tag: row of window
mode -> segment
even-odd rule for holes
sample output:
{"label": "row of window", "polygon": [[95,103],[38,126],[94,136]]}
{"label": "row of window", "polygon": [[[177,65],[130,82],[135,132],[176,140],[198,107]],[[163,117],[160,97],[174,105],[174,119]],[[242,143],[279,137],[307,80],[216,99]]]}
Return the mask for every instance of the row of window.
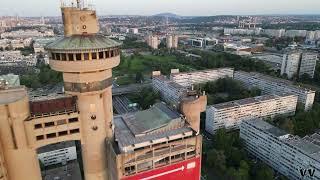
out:
{"label": "row of window", "polygon": [[119,49],[116,49],[112,50],[99,52],[83,53],[51,53],[50,55],[51,57],[49,58],[53,60],[66,61],[77,61],[90,60],[94,60],[110,58],[120,55],[120,51]]}
{"label": "row of window", "polygon": [[51,133],[49,134],[36,136],[36,140],[38,141],[43,140],[46,138],[46,139],[50,139],[62,136],[65,136],[71,134],[76,134],[80,133],[80,129],[74,129],[67,131],[63,131],[56,133]]}
{"label": "row of window", "polygon": [[77,118],[71,118],[67,120],[66,119],[60,120],[57,121],[55,125],[55,122],[51,122],[43,123],[36,124],[34,125],[34,129],[38,129],[47,128],[55,126],[63,125],[69,123],[74,123],[79,121],[80,120],[76,117]]}

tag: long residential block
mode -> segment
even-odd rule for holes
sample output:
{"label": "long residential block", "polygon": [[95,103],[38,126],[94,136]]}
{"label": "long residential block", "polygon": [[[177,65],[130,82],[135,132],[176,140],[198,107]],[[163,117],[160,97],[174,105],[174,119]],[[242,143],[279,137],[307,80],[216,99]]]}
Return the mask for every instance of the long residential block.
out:
{"label": "long residential block", "polygon": [[262,120],[256,119],[243,122],[240,128],[240,137],[243,141],[248,152],[270,166],[277,171],[284,175],[289,179],[296,180],[316,180],[320,179],[320,134],[318,133],[302,138],[291,135],[275,127]]}
{"label": "long residential block", "polygon": [[298,102],[304,104],[305,111],[311,109],[314,103],[315,95],[315,91],[305,88],[293,84],[293,82],[273,77],[265,75],[258,73],[251,72],[251,73],[240,71],[236,71],[234,74],[234,79],[237,80],[241,81],[244,86],[248,88],[251,88],[256,87],[260,89],[261,89],[262,93],[265,94],[275,94],[290,93],[295,95],[298,96]]}
{"label": "long residential block", "polygon": [[178,73],[171,73],[170,79],[174,82],[180,85],[185,87],[189,87],[193,85],[198,84],[205,83],[211,81],[215,81],[222,78],[228,78],[226,77],[233,78],[234,70],[233,68],[220,68],[218,69],[213,69],[198,71],[182,73],[176,72]]}
{"label": "long residential block", "polygon": [[241,122],[249,120],[259,118],[265,118],[274,117],[278,115],[291,115],[295,113],[298,99],[295,95],[285,93],[280,95],[267,95],[233,101],[225,103],[218,104],[208,107],[206,113],[206,123],[205,127],[207,132],[213,134],[219,129],[226,128],[224,129],[230,130],[239,129]]}

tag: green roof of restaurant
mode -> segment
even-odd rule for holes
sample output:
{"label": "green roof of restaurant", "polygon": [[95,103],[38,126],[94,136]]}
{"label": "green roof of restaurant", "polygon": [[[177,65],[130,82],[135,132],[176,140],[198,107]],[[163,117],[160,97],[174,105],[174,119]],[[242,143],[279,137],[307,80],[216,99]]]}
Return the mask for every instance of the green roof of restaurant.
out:
{"label": "green roof of restaurant", "polygon": [[51,50],[66,50],[64,51],[73,50],[82,50],[101,49],[105,49],[119,46],[122,44],[118,42],[110,39],[102,35],[73,35],[73,36],[61,38],[51,43],[46,46],[46,49]]}

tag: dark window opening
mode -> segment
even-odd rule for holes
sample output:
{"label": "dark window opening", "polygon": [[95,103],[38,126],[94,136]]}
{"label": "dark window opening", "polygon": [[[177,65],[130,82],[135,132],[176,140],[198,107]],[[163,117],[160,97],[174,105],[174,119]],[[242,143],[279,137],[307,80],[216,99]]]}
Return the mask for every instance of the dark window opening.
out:
{"label": "dark window opening", "polygon": [[92,53],[92,59],[95,60],[97,59],[97,53]]}
{"label": "dark window opening", "polygon": [[69,61],[74,61],[74,55],[72,54],[68,54]]}
{"label": "dark window opening", "polygon": [[72,129],[74,130],[70,130],[70,134],[75,134],[80,132],[80,130],[78,129]]}
{"label": "dark window opening", "polygon": [[66,54],[61,54],[61,59],[62,61],[66,61],[67,59]]}
{"label": "dark window opening", "polygon": [[54,126],[54,122],[47,122],[49,123],[45,123],[45,127],[50,127]]}
{"label": "dark window opening", "polygon": [[104,52],[99,52],[99,59],[104,59]]}
{"label": "dark window opening", "polygon": [[36,136],[36,139],[37,141],[45,139],[44,138],[44,136],[42,135],[38,135],[40,136]]}
{"label": "dark window opening", "polygon": [[63,136],[68,135],[68,131],[63,131],[58,133],[59,136]]}
{"label": "dark window opening", "polygon": [[96,115],[92,115],[91,118],[92,120],[96,120]]}
{"label": "dark window opening", "polygon": [[81,55],[82,54],[76,54],[76,60],[81,61],[82,60]]}
{"label": "dark window opening", "polygon": [[92,130],[97,131],[98,129],[98,127],[97,126],[93,126],[92,129]]}
{"label": "dark window opening", "polygon": [[61,60],[60,54],[58,52],[56,55],[56,60]]}
{"label": "dark window opening", "polygon": [[47,136],[47,139],[54,138],[56,137],[56,133],[53,133],[45,135]]}
{"label": "dark window opening", "polygon": [[51,59],[54,60],[56,59],[56,57],[55,53],[51,53]]}
{"label": "dark window opening", "polygon": [[109,51],[104,52],[106,53],[106,58],[110,58],[110,56]]}
{"label": "dark window opening", "polygon": [[35,129],[41,129],[42,128],[42,124],[35,124],[34,128],[35,126]]}
{"label": "dark window opening", "polygon": [[111,57],[114,57],[114,50],[112,50],[111,53]]}
{"label": "dark window opening", "polygon": [[78,122],[78,118],[71,118],[70,120],[69,118],[69,123],[73,123]]}

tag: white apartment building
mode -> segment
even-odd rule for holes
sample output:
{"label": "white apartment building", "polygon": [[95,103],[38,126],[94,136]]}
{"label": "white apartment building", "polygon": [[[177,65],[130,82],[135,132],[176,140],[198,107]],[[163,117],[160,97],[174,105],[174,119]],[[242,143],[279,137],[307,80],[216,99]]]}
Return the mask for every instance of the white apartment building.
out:
{"label": "white apartment building", "polygon": [[278,115],[291,115],[295,114],[298,99],[297,96],[290,94],[283,94],[281,95],[267,95],[250,98],[234,101],[214,105],[208,107],[206,113],[206,121],[205,128],[208,133],[213,134],[219,129],[223,128],[229,130],[239,129],[241,123],[248,120],[260,118],[272,118]]}
{"label": "white apartment building", "polygon": [[208,70],[198,71],[183,73],[179,73],[179,71],[176,72],[178,73],[171,73],[170,78],[172,81],[184,87],[190,87],[193,85],[204,83],[212,81],[215,81],[219,79],[227,78],[233,78],[234,70],[233,68],[220,68],[218,69],[212,69]]}
{"label": "white apartment building", "polygon": [[46,146],[39,149],[38,150],[38,158],[42,163],[45,166],[47,166],[59,164],[63,164],[63,165],[70,161],[72,161],[77,159],[77,153],[75,143],[74,141],[66,141],[68,142],[63,142]]}
{"label": "white apartment building", "polygon": [[295,95],[298,96],[298,102],[304,104],[305,108],[305,110],[308,110],[312,108],[314,102],[315,96],[315,91],[309,89],[294,85],[291,81],[284,80],[282,79],[269,76],[258,73],[251,72],[251,73],[240,71],[235,71],[234,75],[234,79],[242,82],[243,85],[247,88],[251,88],[256,87],[260,89],[261,89],[262,93],[265,94],[275,94],[290,93]]}
{"label": "white apartment building", "polygon": [[307,52],[298,52],[294,51],[296,52],[291,52],[284,55],[281,70],[281,75],[286,74],[287,74],[290,79],[294,77],[295,75],[297,76],[301,76],[304,74],[308,74],[312,79],[314,76],[317,60],[318,60],[317,53]]}
{"label": "white apartment building", "polygon": [[225,28],[224,31],[224,35],[260,35],[262,29],[261,28],[249,29],[239,29],[229,28]]}
{"label": "white apartment building", "polygon": [[286,30],[284,29],[265,29],[262,34],[272,37],[277,37],[279,38],[285,36],[285,34]]}
{"label": "white apartment building", "polygon": [[312,53],[306,52],[308,53],[303,53],[301,59],[301,63],[299,71],[299,76],[304,75],[302,74],[307,74],[312,78],[314,78],[315,70],[317,64],[318,56],[316,53]]}
{"label": "white apartment building", "polygon": [[160,93],[161,98],[167,103],[174,106],[178,107],[182,98],[186,97],[188,91],[187,88],[184,87],[172,81],[165,76],[161,75],[161,73],[159,72],[153,72],[152,83],[153,90]]}
{"label": "white apartment building", "polygon": [[286,74],[288,74],[287,75],[289,79],[293,78],[293,77],[298,75],[299,68],[300,64],[300,60],[301,54],[299,53],[293,53],[289,54],[285,54],[283,57],[283,60],[281,68],[281,75]]}
{"label": "white apartment building", "polygon": [[307,35],[307,30],[287,30],[285,34],[285,36],[290,37],[306,37]]}
{"label": "white apartment building", "polygon": [[298,180],[316,180],[320,179],[320,134],[315,134],[302,138],[291,135],[275,127],[260,119],[256,119],[243,122],[240,128],[240,137],[243,141],[248,152],[270,166],[275,170],[289,178],[287,179]]}

